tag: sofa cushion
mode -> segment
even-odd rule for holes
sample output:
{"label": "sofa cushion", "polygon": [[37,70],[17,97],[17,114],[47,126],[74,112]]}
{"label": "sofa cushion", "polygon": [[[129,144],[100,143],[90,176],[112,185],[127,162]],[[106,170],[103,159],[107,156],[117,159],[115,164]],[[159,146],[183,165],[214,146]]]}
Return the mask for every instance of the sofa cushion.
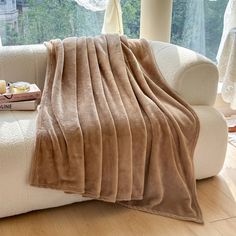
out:
{"label": "sofa cushion", "polygon": [[30,167],[34,143],[36,126],[36,120],[37,112],[27,111],[1,111],[0,114],[0,186],[0,200],[1,204],[0,209],[0,217],[27,212],[32,210],[58,206],[80,201],[86,200],[86,198],[82,198],[81,196],[73,194],[66,194],[60,191],[33,187],[28,184],[28,178]]}

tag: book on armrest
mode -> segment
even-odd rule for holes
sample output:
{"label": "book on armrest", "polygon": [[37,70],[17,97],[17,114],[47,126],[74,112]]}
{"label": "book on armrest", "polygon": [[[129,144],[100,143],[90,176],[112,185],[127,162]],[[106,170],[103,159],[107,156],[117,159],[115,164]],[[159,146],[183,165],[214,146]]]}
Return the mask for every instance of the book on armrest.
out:
{"label": "book on armrest", "polygon": [[0,94],[0,104],[3,103],[7,103],[11,102],[22,101],[31,100],[40,99],[41,95],[41,91],[40,90],[37,86],[36,84],[30,84],[30,89],[27,91],[20,93],[13,93],[9,92],[9,90],[5,93],[4,94]]}

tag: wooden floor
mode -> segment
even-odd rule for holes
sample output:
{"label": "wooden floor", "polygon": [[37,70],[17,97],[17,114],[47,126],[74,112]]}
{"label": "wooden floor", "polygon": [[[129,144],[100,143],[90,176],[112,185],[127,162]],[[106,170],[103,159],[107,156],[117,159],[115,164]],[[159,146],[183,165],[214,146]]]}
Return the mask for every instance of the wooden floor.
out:
{"label": "wooden floor", "polygon": [[227,156],[223,171],[216,177],[198,182],[197,185],[200,204],[203,211],[205,221],[205,225],[201,225],[170,219],[133,210],[130,210],[117,205],[104,203],[95,201],[79,203],[63,207],[39,211],[34,212],[18,216],[2,219],[0,219],[0,236],[60,236],[64,235],[69,236],[137,236],[145,235],[150,236],[177,236],[175,235],[186,236],[196,235],[201,236],[236,236],[236,148],[229,144]]}

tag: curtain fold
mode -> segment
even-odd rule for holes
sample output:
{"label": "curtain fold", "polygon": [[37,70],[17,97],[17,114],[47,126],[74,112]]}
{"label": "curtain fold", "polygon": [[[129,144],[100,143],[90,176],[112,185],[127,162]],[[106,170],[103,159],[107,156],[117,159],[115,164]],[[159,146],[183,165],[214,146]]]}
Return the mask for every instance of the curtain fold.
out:
{"label": "curtain fold", "polygon": [[206,54],[205,30],[205,15],[204,0],[188,0],[186,6],[186,18],[184,22],[183,35],[182,46],[193,50],[204,55]]}
{"label": "curtain fold", "polygon": [[217,61],[219,61],[227,36],[229,33],[231,29],[236,27],[236,0],[229,0],[229,2],[228,2],[224,16],[224,25],[223,32],[219,48],[217,55]]}
{"label": "curtain fold", "polygon": [[236,110],[236,57],[236,28],[232,28],[227,35],[226,39],[223,46],[218,65],[219,75],[220,81],[222,81],[223,82],[221,90],[222,97],[225,102],[230,103],[230,108]]}
{"label": "curtain fold", "polygon": [[221,82],[223,82],[221,91],[222,97],[224,101],[230,104],[231,109],[236,110],[236,53],[236,0],[229,0],[225,13],[224,18],[224,27],[221,41],[217,56],[219,74],[219,78]]}
{"label": "curtain fold", "polygon": [[75,1],[80,5],[89,10],[94,11],[102,11],[106,9],[107,4],[108,0],[73,0]]}
{"label": "curtain fold", "polygon": [[123,29],[122,14],[120,2],[120,0],[108,0],[108,1],[104,18],[104,22],[103,26],[102,33],[116,33],[122,35],[123,33]]}
{"label": "curtain fold", "polygon": [[123,33],[122,11],[121,9],[120,0],[73,0],[75,1],[80,5],[89,10],[94,11],[101,11],[105,10],[104,20],[103,24],[102,33],[116,33],[122,35]]}

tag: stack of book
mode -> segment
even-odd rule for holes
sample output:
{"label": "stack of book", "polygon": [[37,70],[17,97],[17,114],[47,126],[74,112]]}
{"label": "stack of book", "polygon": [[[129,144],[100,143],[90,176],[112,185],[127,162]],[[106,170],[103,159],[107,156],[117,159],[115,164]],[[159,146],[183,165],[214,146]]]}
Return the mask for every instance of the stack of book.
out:
{"label": "stack of book", "polygon": [[5,81],[0,81],[0,111],[27,110],[36,110],[39,100],[41,97],[41,92],[39,88],[38,88],[36,84],[31,84],[23,82],[14,83],[10,83],[7,85]]}

